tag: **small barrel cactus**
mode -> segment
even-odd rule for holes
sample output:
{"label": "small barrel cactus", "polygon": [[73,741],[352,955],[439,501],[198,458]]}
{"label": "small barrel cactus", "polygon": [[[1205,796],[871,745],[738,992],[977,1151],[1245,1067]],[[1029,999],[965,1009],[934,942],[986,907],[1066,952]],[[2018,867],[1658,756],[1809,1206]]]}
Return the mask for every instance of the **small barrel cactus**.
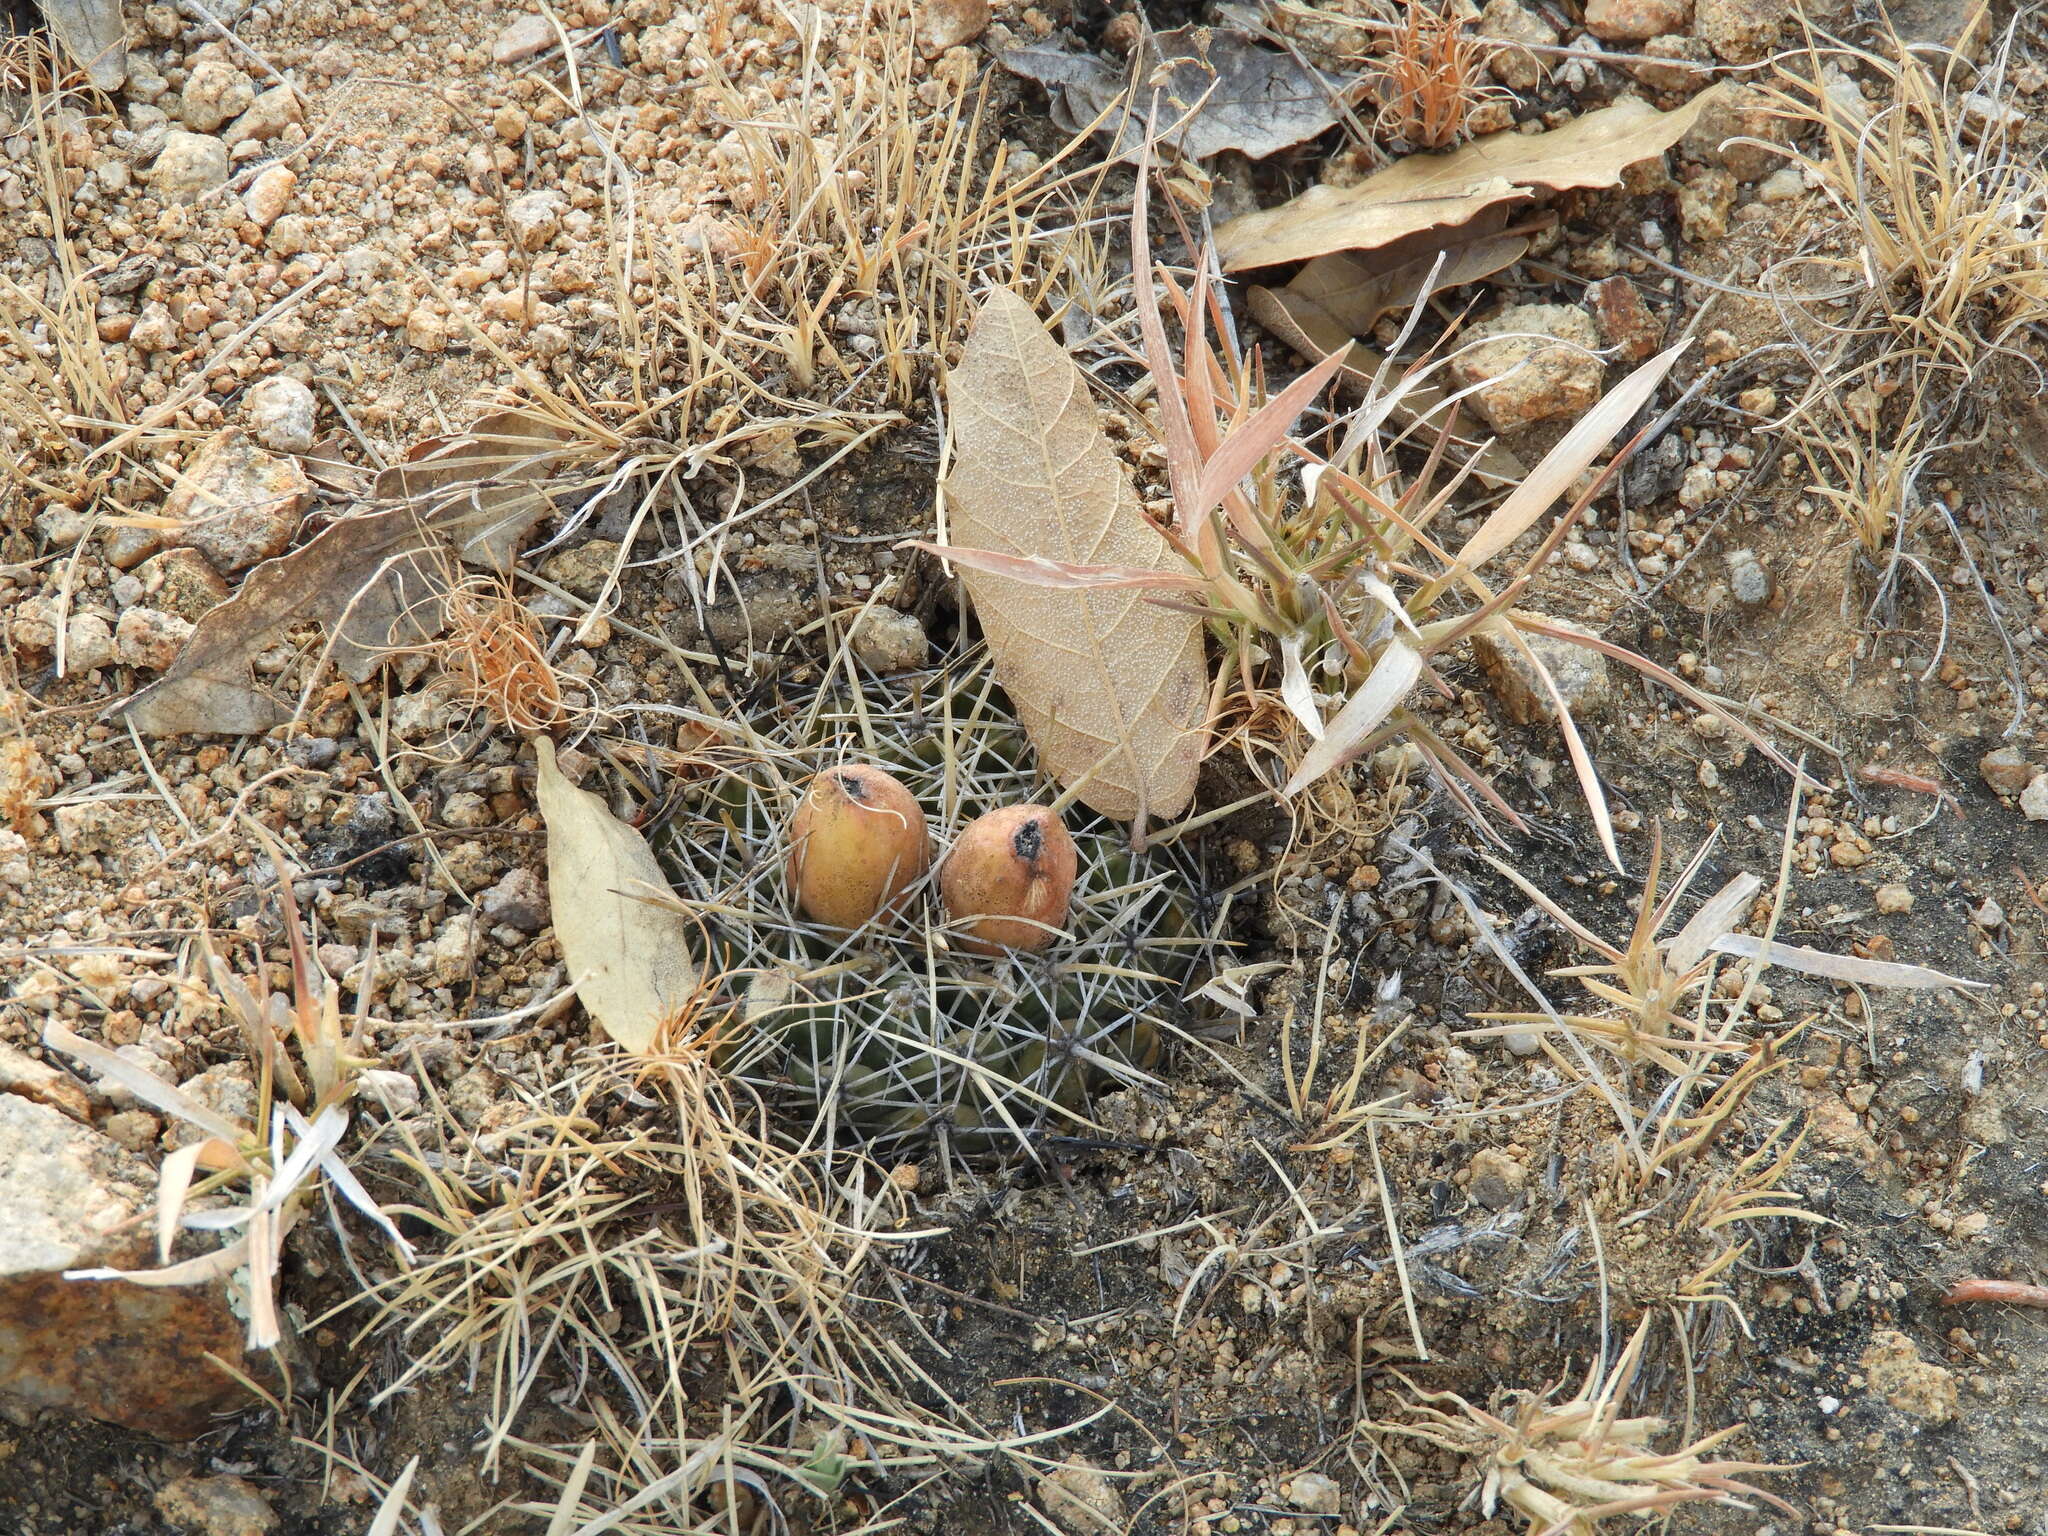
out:
{"label": "small barrel cactus", "polygon": [[1009,1148],[1041,1131],[1084,1126],[1090,1092],[1099,1086],[1142,1081],[1160,1056],[1163,1034],[1183,1016],[1182,995],[1212,946],[1195,922],[1190,860],[1169,841],[1133,854],[1126,830],[1075,804],[1062,812],[1078,862],[1062,938],[1038,952],[977,953],[944,923],[933,873],[925,873],[893,911],[853,933],[813,921],[800,910],[785,874],[792,817],[815,775],[851,762],[880,767],[910,789],[930,822],[934,872],[965,827],[993,809],[1052,798],[1034,773],[1029,745],[984,665],[970,664],[784,699],[784,724],[695,784],[656,842],[678,892],[703,918],[714,949],[708,962],[742,998],[742,1024],[728,1048],[726,1068],[770,1096],[808,1100],[833,1127],[885,1145],[943,1133],[957,1151]]}

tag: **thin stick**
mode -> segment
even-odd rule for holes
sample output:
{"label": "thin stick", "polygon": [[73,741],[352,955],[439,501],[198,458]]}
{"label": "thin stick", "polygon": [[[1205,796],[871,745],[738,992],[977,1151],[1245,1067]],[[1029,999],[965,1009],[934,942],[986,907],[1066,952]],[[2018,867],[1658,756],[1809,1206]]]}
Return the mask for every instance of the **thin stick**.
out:
{"label": "thin stick", "polygon": [[1396,1214],[1377,1141],[1376,1124],[1368,1118],[1367,1124],[1368,1142],[1373,1160],[1394,1263],[1401,1285],[1404,1307],[1419,1361],[1426,1362],[1431,1359],[1420,1325]]}

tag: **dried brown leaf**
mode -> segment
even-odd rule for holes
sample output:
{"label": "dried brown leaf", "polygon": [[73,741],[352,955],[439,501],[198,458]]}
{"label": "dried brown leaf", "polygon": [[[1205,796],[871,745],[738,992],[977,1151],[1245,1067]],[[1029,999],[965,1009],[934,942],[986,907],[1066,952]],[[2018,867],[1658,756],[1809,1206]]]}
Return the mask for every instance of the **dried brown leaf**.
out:
{"label": "dried brown leaf", "polygon": [[681,1017],[696,991],[699,977],[691,952],[692,926],[681,913],[643,898],[668,893],[666,878],[643,835],[613,815],[600,796],[570,784],[557,765],[551,740],[536,738],[538,803],[547,827],[547,856],[551,915],[569,979],[585,1009],[613,1040],[633,1052],[646,1052],[664,1021]]}
{"label": "dried brown leaf", "polygon": [[1314,137],[1334,125],[1345,81],[1313,70],[1290,55],[1262,45],[1253,35],[1234,29],[1190,26],[1150,35],[1125,64],[1048,47],[1015,48],[998,57],[1004,68],[1044,85],[1052,97],[1054,123],[1070,134],[1090,128],[1112,140],[1118,157],[1137,162],[1155,92],[1160,145],[1187,158],[1200,159],[1230,149],[1259,159]]}
{"label": "dried brown leaf", "polygon": [[[1171,818],[1191,802],[1205,738],[1206,674],[1201,626],[1194,617],[1162,609],[1131,590],[1057,590],[968,567],[962,571],[1003,682],[1049,774],[1069,787],[1086,779],[1079,798],[1113,819]],[[1100,426],[1084,378],[1022,298],[998,289],[985,300],[947,387],[954,443],[947,489],[953,544],[1080,566],[1111,565],[1180,572],[1166,541],[1143,519],[1129,480]]]}
{"label": "dried brown leaf", "polygon": [[547,419],[510,410],[487,417],[460,438],[431,440],[416,447],[408,461],[380,472],[371,490],[376,509],[339,518],[301,548],[255,567],[234,597],[205,614],[167,674],[127,704],[128,718],[145,734],[259,734],[289,719],[289,711],[250,679],[249,660],[286,627],[313,619],[334,631],[334,662],[352,681],[367,678],[392,649],[427,640],[442,626],[442,573],[454,559],[502,567],[550,504],[540,485],[557,463],[569,435]]}
{"label": "dried brown leaf", "polygon": [[1240,216],[1217,230],[1217,251],[1225,269],[1233,271],[1308,260],[1335,251],[1378,248],[1425,231],[1460,226],[1498,204],[1532,197],[1538,192],[1614,185],[1628,166],[1662,153],[1686,134],[1708,98],[1704,92],[1677,110],[1665,112],[1629,97],[1542,134],[1494,133],[1447,155],[1409,155],[1351,187],[1318,186],[1277,207]]}

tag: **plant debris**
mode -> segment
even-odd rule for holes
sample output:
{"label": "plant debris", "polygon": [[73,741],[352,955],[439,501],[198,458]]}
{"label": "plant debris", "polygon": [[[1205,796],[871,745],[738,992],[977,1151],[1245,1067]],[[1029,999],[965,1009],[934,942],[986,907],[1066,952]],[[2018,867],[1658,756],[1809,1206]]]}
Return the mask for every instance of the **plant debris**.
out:
{"label": "plant debris", "polygon": [[[990,569],[963,566],[962,574],[1006,687],[1047,772],[1098,811],[1117,820],[1177,817],[1193,797],[1203,744],[1207,678],[1201,625],[1195,617],[1155,607],[1134,590],[1056,590]],[[985,300],[948,388],[954,454],[945,489],[950,512],[949,544],[1015,557],[1026,570],[1035,562],[1108,564],[1160,586],[1173,580],[1168,545],[1144,519],[1129,480],[1098,422],[1084,377],[1020,296],[998,289]]]}
{"label": "plant debris", "polygon": [[1260,159],[1308,140],[1336,125],[1348,83],[1262,44],[1252,34],[1235,29],[1189,26],[1146,36],[1126,65],[1050,47],[1015,48],[999,56],[1003,67],[1048,88],[1054,123],[1069,134],[1092,129],[1111,142],[1118,158],[1135,164],[1146,139],[1155,99],[1158,143],[1183,157],[1197,161],[1229,149]]}
{"label": "plant debris", "polygon": [[456,560],[503,569],[534,523],[553,509],[539,484],[554,466],[568,435],[537,415],[509,410],[487,417],[462,437],[423,441],[406,461],[377,474],[371,498],[388,509],[341,517],[298,550],[264,563],[251,572],[235,597],[205,614],[164,678],[129,702],[125,713],[140,731],[156,736],[200,732],[257,735],[289,719],[292,712],[250,681],[250,660],[284,628],[312,620],[330,629],[333,659],[345,678],[363,681],[397,648],[419,644],[441,629],[446,569]]}
{"label": "plant debris", "polygon": [[1629,166],[1662,153],[1684,137],[1710,97],[1705,93],[1667,113],[1630,97],[1537,134],[1497,133],[1442,156],[1410,155],[1350,187],[1315,186],[1280,206],[1239,216],[1216,231],[1217,252],[1226,271],[1237,271],[1307,260],[1337,251],[1376,249],[1427,231],[1456,229],[1498,205],[1532,198],[1540,192],[1614,186]]}
{"label": "plant debris", "polygon": [[600,796],[572,785],[559,769],[552,741],[536,739],[537,799],[548,830],[549,891],[554,928],[577,999],[613,1040],[636,1054],[652,1049],[664,1025],[682,1017],[698,989],[698,973],[692,954],[693,924],[677,910],[647,898],[669,896],[669,886],[645,837],[612,814]]}

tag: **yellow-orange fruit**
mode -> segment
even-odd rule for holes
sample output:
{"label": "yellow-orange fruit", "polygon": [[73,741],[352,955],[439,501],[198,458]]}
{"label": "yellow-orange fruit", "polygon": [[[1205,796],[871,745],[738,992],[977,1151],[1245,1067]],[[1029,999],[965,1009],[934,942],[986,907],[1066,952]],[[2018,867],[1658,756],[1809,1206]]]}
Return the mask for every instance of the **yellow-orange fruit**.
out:
{"label": "yellow-orange fruit", "polygon": [[1045,806],[1010,806],[984,814],[965,828],[942,864],[938,878],[947,918],[962,926],[959,943],[971,952],[994,955],[1006,948],[1040,950],[1052,942],[1065,922],[1078,866],[1077,849],[1059,818]]}
{"label": "yellow-orange fruit", "polygon": [[930,867],[930,842],[924,814],[910,791],[893,775],[873,766],[845,765],[815,775],[792,821],[786,875],[800,909],[816,923],[853,930],[900,904],[906,892]]}

